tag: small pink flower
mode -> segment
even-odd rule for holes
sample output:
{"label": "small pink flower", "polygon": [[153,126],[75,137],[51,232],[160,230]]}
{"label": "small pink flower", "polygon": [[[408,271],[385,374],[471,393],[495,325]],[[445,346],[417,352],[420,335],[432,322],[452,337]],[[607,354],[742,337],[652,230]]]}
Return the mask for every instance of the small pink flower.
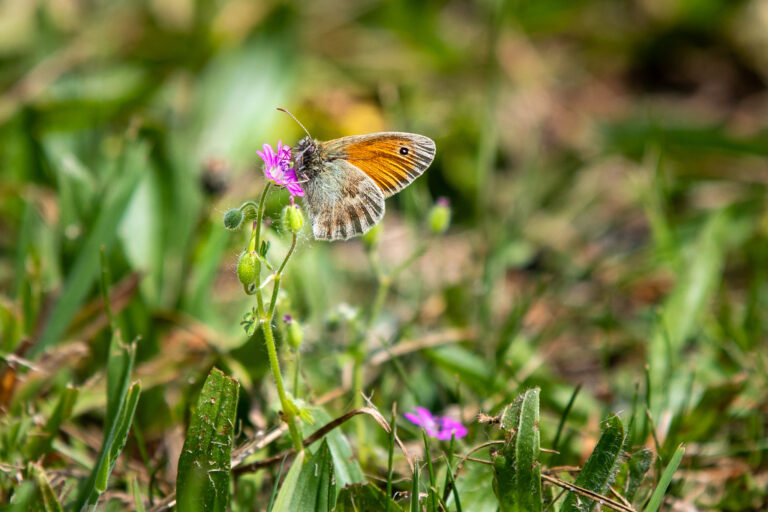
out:
{"label": "small pink flower", "polygon": [[291,150],[289,146],[283,144],[279,141],[277,147],[277,153],[267,142],[263,146],[263,151],[257,151],[257,153],[263,160],[265,164],[264,172],[267,178],[277,185],[287,189],[292,196],[304,197],[304,193],[297,179],[295,169],[291,167]]}
{"label": "small pink flower", "polygon": [[468,430],[460,422],[451,418],[442,416],[433,416],[431,412],[425,408],[421,407],[413,407],[414,413],[405,413],[404,416],[413,423],[422,427],[430,437],[434,437],[440,440],[450,440],[453,434],[457,439],[466,436]]}

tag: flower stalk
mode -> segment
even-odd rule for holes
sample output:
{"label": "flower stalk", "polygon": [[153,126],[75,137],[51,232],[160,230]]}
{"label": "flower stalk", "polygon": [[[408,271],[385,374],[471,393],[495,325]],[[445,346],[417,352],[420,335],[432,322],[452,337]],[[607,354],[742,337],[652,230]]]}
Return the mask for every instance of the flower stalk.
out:
{"label": "flower stalk", "polygon": [[[225,214],[225,226],[229,229],[237,229],[242,223],[244,219],[253,220],[252,229],[247,250],[241,258],[242,265],[238,264],[238,276],[249,295],[256,295],[256,306],[253,318],[263,332],[271,371],[274,379],[281,407],[281,418],[287,425],[294,448],[298,452],[303,449],[303,439],[298,423],[298,418],[300,411],[286,390],[280,366],[272,324],[276,311],[282,276],[288,262],[295,250],[297,242],[297,234],[303,222],[300,211],[293,204],[293,196],[303,196],[303,192],[296,179],[295,170],[290,167],[290,148],[279,143],[277,153],[266,143],[263,152],[256,152],[264,159],[267,182],[261,194],[257,206],[251,201],[244,203],[239,210],[231,210]],[[269,245],[262,240],[262,227],[267,196],[273,185],[287,189],[291,195],[291,208],[296,208],[291,214],[293,225],[298,228],[291,230],[292,237],[291,245],[278,268],[262,284],[262,271],[265,266],[271,272],[273,268],[266,259]],[[266,304],[263,289],[269,281],[273,281],[271,294]]]}

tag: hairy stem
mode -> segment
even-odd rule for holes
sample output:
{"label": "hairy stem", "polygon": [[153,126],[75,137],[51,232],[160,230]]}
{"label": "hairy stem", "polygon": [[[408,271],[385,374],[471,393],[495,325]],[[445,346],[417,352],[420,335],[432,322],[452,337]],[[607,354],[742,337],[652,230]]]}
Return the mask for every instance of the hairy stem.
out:
{"label": "hairy stem", "polygon": [[[261,237],[261,228],[263,220],[266,198],[271,186],[271,182],[267,181],[259,201],[257,215],[254,228],[249,246],[249,251],[260,251]],[[260,317],[264,317],[265,311],[263,297],[260,289],[257,294],[257,304]],[[261,283],[261,256],[257,257],[256,272],[256,283]]]}
{"label": "hairy stem", "polygon": [[276,385],[282,408],[283,418],[288,425],[290,434],[296,451],[301,451],[302,447],[302,439],[301,434],[296,423],[296,413],[294,404],[288,399],[284,386],[271,324],[271,319],[263,318],[262,325],[271,369]]}
{"label": "hairy stem", "polygon": [[[265,310],[261,287],[256,293],[259,317],[265,340],[271,370],[277,389],[281,405],[283,417],[287,424],[292,441],[297,452],[302,449],[302,437],[296,421],[296,407],[286,394],[281,371],[271,323],[275,313],[277,297],[279,290],[281,274],[294,250],[296,243],[296,235],[294,234],[292,245],[275,276],[273,291],[268,310]],[[261,230],[265,208],[266,198],[271,186],[271,182],[267,182],[259,201],[257,215],[249,246],[249,251],[260,251],[261,239]],[[262,255],[258,255],[256,272],[257,276],[256,283],[261,282]]]}

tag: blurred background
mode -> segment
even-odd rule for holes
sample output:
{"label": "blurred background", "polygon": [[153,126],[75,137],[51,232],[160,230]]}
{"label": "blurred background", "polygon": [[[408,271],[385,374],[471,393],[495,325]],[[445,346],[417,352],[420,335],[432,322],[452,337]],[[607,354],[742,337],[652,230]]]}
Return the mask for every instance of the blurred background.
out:
{"label": "blurred background", "polygon": [[[240,416],[244,436],[278,423],[261,338],[246,336],[239,321],[252,306],[233,270],[249,234],[227,232],[220,221],[225,210],[257,198],[264,182],[256,152],[266,142],[295,144],[303,132],[275,107],[288,108],[320,139],[385,130],[412,131],[435,139],[438,151],[432,167],[410,187],[388,202],[377,256],[385,268],[394,269],[427,240],[425,218],[438,196],[452,202],[452,228],[428,241],[425,254],[404,270],[387,297],[368,351],[414,339],[443,346],[409,353],[397,368],[386,364],[371,374],[367,389],[383,411],[417,405],[452,411],[470,425],[478,412],[493,413],[522,389],[541,385],[545,447],[576,384],[584,385],[570,417],[559,462],[578,464],[599,435],[599,421],[610,412],[627,412],[638,399],[647,400],[657,439],[633,437],[668,454],[681,442],[688,442],[684,476],[673,489],[681,508],[760,509],[768,482],[768,389],[766,321],[768,254],[768,0],[502,0],[468,1],[0,0],[0,349],[35,365],[0,385],[2,408],[30,414],[46,406],[69,381],[83,387],[68,433],[82,451],[99,438],[108,332],[98,289],[99,247],[105,246],[114,283],[112,300],[128,340],[140,335],[136,373],[144,385],[136,421],[157,476],[156,495],[167,494],[183,438],[187,411],[211,365],[217,365],[241,381]],[[362,242],[317,243],[306,230],[285,279],[279,314],[290,313],[304,324],[303,366],[308,401],[349,383],[349,330],[346,326],[374,301],[376,280]],[[491,481],[466,477],[467,510],[483,510]],[[374,475],[386,461],[386,438],[371,425],[369,435],[383,439],[362,467]],[[268,209],[275,221],[287,200],[285,193],[272,195]],[[347,410],[353,399],[343,393],[327,407],[333,414]],[[274,252],[286,250],[286,237],[270,229]],[[140,460],[140,445],[130,440],[125,457]],[[474,440],[484,440],[483,426],[474,425]],[[266,492],[255,479],[253,493]]]}

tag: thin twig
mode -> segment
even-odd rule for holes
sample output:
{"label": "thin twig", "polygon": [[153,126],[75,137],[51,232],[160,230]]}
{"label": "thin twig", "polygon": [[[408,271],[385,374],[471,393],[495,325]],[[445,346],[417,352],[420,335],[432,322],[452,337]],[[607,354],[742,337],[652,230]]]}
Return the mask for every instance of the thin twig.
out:
{"label": "thin twig", "polygon": [[542,473],[541,479],[562,488],[593,500],[602,505],[607,506],[612,509],[621,512],[636,512],[634,508],[625,506],[625,505],[593,491],[580,487],[576,485]]}
{"label": "thin twig", "polygon": [[[366,414],[372,417],[385,431],[390,432],[390,427],[384,418],[375,408],[369,407],[362,408],[353,410],[333,420],[317,430],[303,441],[303,446],[306,447],[325,436],[326,434],[355,416],[362,414]],[[289,449],[279,454],[266,459],[247,464],[242,464],[242,458],[239,457],[238,464],[233,464],[233,470],[235,474],[241,474],[247,472],[251,472],[277,463],[285,456],[295,453],[295,449]],[[404,445],[396,434],[395,439],[406,458],[412,471],[413,469],[413,463]]]}

